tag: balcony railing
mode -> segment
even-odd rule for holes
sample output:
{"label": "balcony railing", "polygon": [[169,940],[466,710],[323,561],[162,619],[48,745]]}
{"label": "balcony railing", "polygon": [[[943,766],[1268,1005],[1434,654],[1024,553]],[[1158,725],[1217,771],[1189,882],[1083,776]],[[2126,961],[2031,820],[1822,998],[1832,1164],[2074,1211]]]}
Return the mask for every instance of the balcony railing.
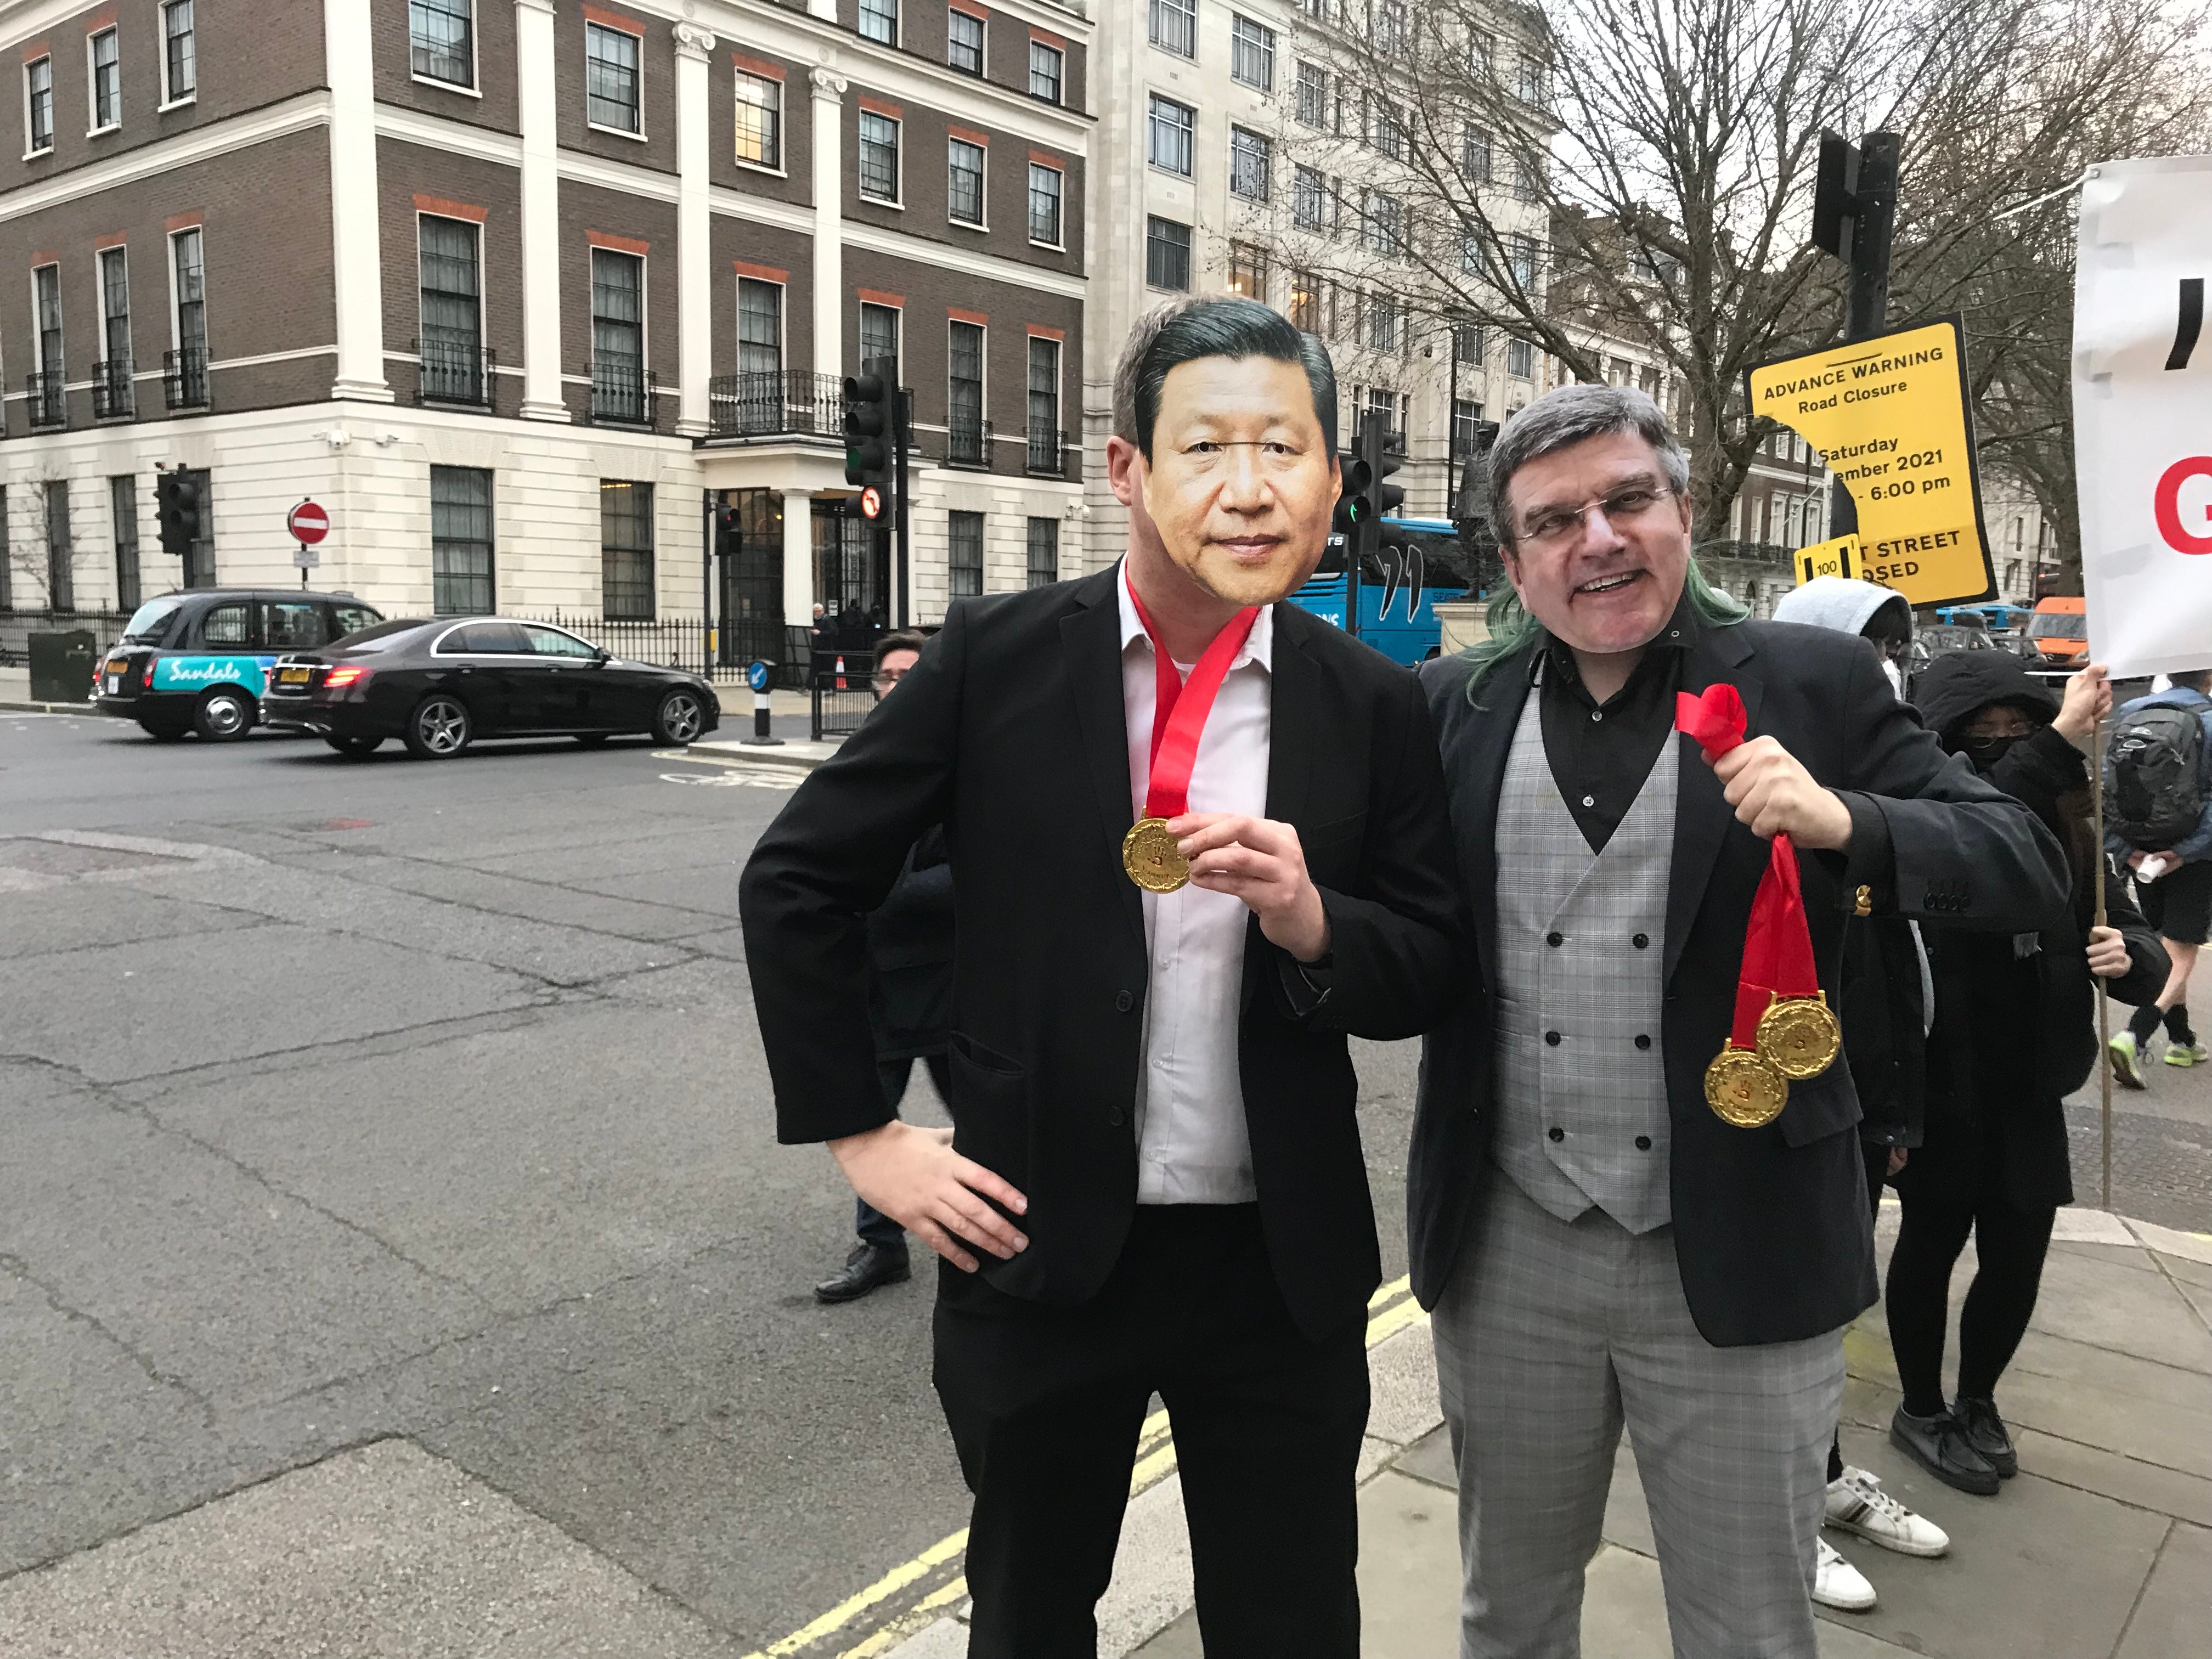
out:
{"label": "balcony railing", "polygon": [[171,411],[204,409],[210,406],[208,356],[205,347],[186,347],[164,353],[164,386],[166,407]]}
{"label": "balcony railing", "polygon": [[1032,424],[1027,431],[1026,471],[1032,475],[1058,477],[1066,476],[1073,453],[1068,442],[1068,434],[1064,430]]}
{"label": "balcony railing", "polygon": [[649,426],[653,423],[656,381],[654,372],[632,363],[594,359],[592,368],[591,421],[599,424]]}
{"label": "balcony railing", "polygon": [[29,425],[33,431],[59,428],[68,423],[64,371],[58,368],[33,372],[26,377]]}
{"label": "balcony railing", "polygon": [[831,375],[787,371],[765,371],[715,377],[709,381],[709,411],[712,435],[718,438],[780,434],[840,437],[844,404],[842,378]]}
{"label": "balcony railing", "polygon": [[487,407],[491,405],[495,359],[490,350],[467,341],[417,340],[413,344],[419,362],[416,403]]}
{"label": "balcony railing", "polygon": [[129,418],[136,413],[131,360],[125,358],[96,362],[93,368],[92,387],[94,413],[96,419]]}
{"label": "balcony railing", "polygon": [[982,468],[990,464],[993,441],[993,423],[988,420],[955,413],[949,422],[945,462],[950,466]]}
{"label": "balcony railing", "polygon": [[1792,549],[1784,544],[1749,540],[1718,539],[1697,545],[1694,550],[1699,561],[1731,560],[1788,567],[1794,563]]}

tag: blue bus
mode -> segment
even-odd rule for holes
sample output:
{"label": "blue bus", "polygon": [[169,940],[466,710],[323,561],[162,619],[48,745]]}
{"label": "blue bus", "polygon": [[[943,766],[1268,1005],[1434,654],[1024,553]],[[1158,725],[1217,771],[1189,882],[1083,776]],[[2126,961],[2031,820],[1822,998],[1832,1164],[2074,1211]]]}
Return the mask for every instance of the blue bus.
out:
{"label": "blue bus", "polygon": [[[1468,598],[1485,598],[1498,579],[1496,554],[1472,554],[1453,523],[1441,520],[1385,519],[1380,522],[1380,556],[1367,561],[1359,586],[1359,637],[1398,663],[1411,666],[1437,654],[1442,635],[1434,605]],[[1345,627],[1349,584],[1344,538],[1334,534],[1312,578],[1291,597],[1291,601],[1338,628]]]}

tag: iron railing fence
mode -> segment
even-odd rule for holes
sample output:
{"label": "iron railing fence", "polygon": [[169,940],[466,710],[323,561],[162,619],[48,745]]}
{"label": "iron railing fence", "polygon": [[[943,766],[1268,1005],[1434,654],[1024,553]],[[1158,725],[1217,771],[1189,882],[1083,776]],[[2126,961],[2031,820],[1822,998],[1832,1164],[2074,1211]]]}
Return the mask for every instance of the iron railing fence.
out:
{"label": "iron railing fence", "polygon": [[464,342],[417,339],[412,344],[418,359],[417,404],[439,404],[489,408],[493,401],[496,357],[489,349]]}
{"label": "iron railing fence", "polygon": [[713,437],[793,434],[835,438],[842,436],[844,403],[842,377],[804,372],[766,371],[714,377],[709,383],[709,416]]}
{"label": "iron railing fence", "polygon": [[208,355],[204,347],[190,347],[169,350],[164,354],[164,380],[166,407],[172,411],[207,409],[210,405]]}
{"label": "iron railing fence", "polygon": [[26,378],[30,427],[35,431],[61,427],[67,423],[67,413],[64,369],[58,368],[31,372]]}
{"label": "iron railing fence", "polygon": [[136,412],[131,359],[121,358],[96,362],[93,367],[92,383],[93,408],[95,419],[130,418]]}
{"label": "iron railing fence", "polygon": [[118,640],[130,612],[104,610],[38,610],[0,608],[0,667],[22,668],[27,665],[27,641],[31,635],[83,630],[93,633],[97,649],[103,650]]}
{"label": "iron railing fence", "polygon": [[594,358],[592,366],[591,419],[594,423],[650,427],[654,424],[657,379],[655,372],[627,362]]}
{"label": "iron railing fence", "polygon": [[849,736],[857,731],[876,702],[870,684],[870,666],[863,658],[860,665],[840,675],[833,669],[818,671],[811,677],[811,736],[814,741]]}
{"label": "iron railing fence", "polygon": [[981,468],[990,465],[994,430],[991,420],[955,414],[948,423],[945,463],[951,466]]}
{"label": "iron railing fence", "polygon": [[1027,429],[1026,471],[1034,476],[1060,477],[1066,477],[1074,452],[1067,431],[1033,424]]}

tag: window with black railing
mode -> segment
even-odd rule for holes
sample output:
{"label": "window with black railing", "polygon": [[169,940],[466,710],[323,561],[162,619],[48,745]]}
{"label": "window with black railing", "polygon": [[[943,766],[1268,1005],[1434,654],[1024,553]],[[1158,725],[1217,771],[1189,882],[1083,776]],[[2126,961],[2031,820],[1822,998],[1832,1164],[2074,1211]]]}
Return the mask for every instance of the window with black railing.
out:
{"label": "window with black railing", "polygon": [[956,319],[949,324],[948,395],[948,461],[958,465],[981,466],[988,462],[988,424],[984,418],[984,327],[981,325]]}
{"label": "window with black railing", "polygon": [[164,378],[165,404],[167,410],[176,411],[208,408],[210,402],[207,353],[204,347],[175,349],[164,354]]}
{"label": "window with black railing", "polygon": [[106,359],[93,365],[92,391],[94,417],[100,419],[128,418],[135,413],[132,362],[129,357]]}
{"label": "window with black railing", "polygon": [[471,222],[424,214],[418,218],[419,310],[422,333],[415,344],[419,361],[418,401],[481,406],[489,402],[488,363],[482,340],[479,227]]}
{"label": "window with black railing", "polygon": [[592,252],[592,417],[594,422],[618,424],[648,425],[652,416],[653,377],[643,363],[642,259],[634,254],[596,247]]}
{"label": "window with black railing", "polygon": [[1064,434],[1060,428],[1061,342],[1034,335],[1028,341],[1026,470],[1034,473],[1058,474],[1060,471]]}
{"label": "window with black railing", "polygon": [[58,367],[33,372],[26,377],[27,418],[33,431],[59,427],[66,423],[66,408],[64,371]]}

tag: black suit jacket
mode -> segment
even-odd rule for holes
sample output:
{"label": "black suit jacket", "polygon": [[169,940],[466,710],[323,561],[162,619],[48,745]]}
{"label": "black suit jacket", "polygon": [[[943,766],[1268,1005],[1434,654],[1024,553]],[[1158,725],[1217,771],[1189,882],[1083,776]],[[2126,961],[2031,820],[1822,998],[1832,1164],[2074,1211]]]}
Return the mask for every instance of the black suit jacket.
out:
{"label": "black suit jacket", "polygon": [[[1797,1340],[1838,1328],[1876,1299],[1874,1261],[1850,1070],[1840,1060],[1820,1078],[1792,1085],[1787,1108],[1771,1126],[1745,1131],[1722,1123],[1704,1101],[1703,1071],[1729,1038],[1746,927],[1770,847],[1736,820],[1697,744],[1677,735],[1682,751],[1666,928],[1662,1036],[1672,1128],[1671,1194],[1675,1247],[1689,1308],[1700,1333],[1718,1346]],[[1750,736],[1771,734],[1852,811],[1850,854],[1800,854],[1802,887],[1821,983],[1837,1008],[1844,924],[1863,884],[1875,915],[1905,914],[2003,932],[2036,930],[2063,913],[2068,887],[2062,851],[2034,815],[1948,757],[1890,690],[1872,647],[1856,637],[1787,623],[1748,623],[1705,629],[1685,656],[1680,689],[1693,693],[1725,680],[1742,695]],[[1534,646],[1505,660],[1468,701],[1469,665],[1455,659],[1429,664],[1423,675],[1443,744],[1455,841],[1479,949],[1480,973],[1426,1042],[1409,1173],[1409,1223],[1415,1291],[1425,1305],[1440,1296],[1481,1200],[1492,1122],[1493,1031],[1487,987],[1496,983],[1496,813],[1506,760],[1530,684]]]}
{"label": "black suit jacket", "polygon": [[[749,966],[784,1142],[817,1141],[866,1131],[887,1120],[866,1027],[863,915],[883,900],[908,848],[929,824],[947,825],[956,902],[956,1028],[950,1050],[955,1146],[1025,1193],[1028,1250],[1008,1262],[984,1256],[986,1279],[1003,1292],[1048,1303],[1079,1304],[1100,1289],[1118,1256],[1133,1209],[1138,1173],[1133,1114],[1149,968],[1139,894],[1121,869],[1120,842],[1132,822],[1115,568],[1068,584],[958,603],[902,684],[797,792],[756,847],[740,887]],[[1435,733],[1416,678],[1297,607],[1274,609],[1267,816],[1295,825],[1332,925],[1328,994],[1318,1006],[1255,923],[1248,937],[1238,1050],[1262,1225],[1281,1291],[1300,1327],[1315,1336],[1358,1320],[1379,1278],[1379,1255],[1354,1109],[1356,1084],[1344,1033],[1393,1038],[1416,1035],[1458,957],[1457,908]]]}

